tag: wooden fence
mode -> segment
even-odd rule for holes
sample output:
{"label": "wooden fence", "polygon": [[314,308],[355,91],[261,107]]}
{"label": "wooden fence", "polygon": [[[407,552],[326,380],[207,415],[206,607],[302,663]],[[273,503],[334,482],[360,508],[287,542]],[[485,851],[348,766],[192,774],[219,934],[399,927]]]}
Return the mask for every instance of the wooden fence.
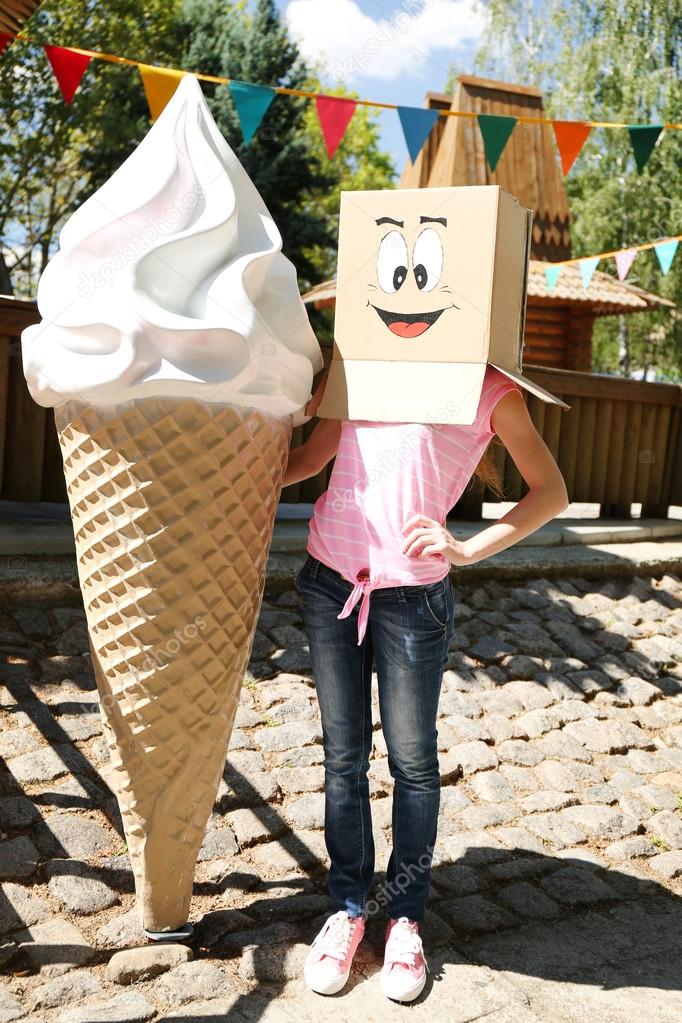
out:
{"label": "wooden fence", "polygon": [[[629,517],[631,503],[642,503],[642,515],[665,517],[669,506],[682,504],[682,388],[676,385],[658,384],[529,365],[523,370],[533,380],[572,406],[568,413],[525,392],[530,415],[561,469],[572,502],[599,503],[603,517]],[[25,326],[39,319],[35,304],[0,295],[0,497],[5,500],[28,501],[66,501],[61,458],[52,411],[35,405],[28,392],[22,369],[20,335]],[[496,463],[504,480],[505,500],[518,501],[526,491],[526,485],[501,444],[493,440]],[[325,491],[333,462],[320,475],[282,490],[282,503],[312,503]],[[473,478],[450,518],[480,519],[482,502],[496,499]],[[293,445],[301,444],[315,427],[316,419],[294,430]],[[331,357],[331,347],[324,347],[326,365]]]}

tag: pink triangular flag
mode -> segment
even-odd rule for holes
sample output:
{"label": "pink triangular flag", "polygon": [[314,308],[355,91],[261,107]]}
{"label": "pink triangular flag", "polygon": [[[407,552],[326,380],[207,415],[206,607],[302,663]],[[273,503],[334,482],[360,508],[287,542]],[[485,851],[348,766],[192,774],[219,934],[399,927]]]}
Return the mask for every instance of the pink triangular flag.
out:
{"label": "pink triangular flag", "polygon": [[349,99],[324,95],[316,95],[316,105],[319,121],[328,155],[331,160],[341,141],[356,108],[356,102]]}
{"label": "pink triangular flag", "polygon": [[637,255],[637,250],[623,250],[615,255],[615,259],[617,270],[618,279],[622,281],[627,275]]}

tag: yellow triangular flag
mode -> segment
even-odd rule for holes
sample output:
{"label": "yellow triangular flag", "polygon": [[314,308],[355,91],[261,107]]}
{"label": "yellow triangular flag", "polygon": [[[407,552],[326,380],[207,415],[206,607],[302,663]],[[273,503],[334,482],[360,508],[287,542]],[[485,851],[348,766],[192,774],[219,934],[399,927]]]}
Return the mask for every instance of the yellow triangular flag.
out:
{"label": "yellow triangular flag", "polygon": [[172,97],[181,79],[188,73],[180,70],[161,68],[139,63],[138,68],[141,75],[150,111],[152,121],[156,120]]}

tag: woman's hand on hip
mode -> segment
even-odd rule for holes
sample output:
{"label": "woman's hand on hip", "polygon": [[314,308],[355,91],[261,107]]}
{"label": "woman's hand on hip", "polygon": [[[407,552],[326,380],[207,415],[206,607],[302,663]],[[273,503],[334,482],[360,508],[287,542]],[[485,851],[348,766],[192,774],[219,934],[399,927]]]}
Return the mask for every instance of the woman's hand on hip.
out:
{"label": "woman's hand on hip", "polygon": [[452,565],[464,565],[469,563],[469,558],[466,551],[465,543],[454,538],[447,528],[439,522],[423,515],[415,515],[406,520],[402,527],[402,532],[405,537],[401,552],[410,557],[418,557],[423,559],[431,557],[442,557],[448,560]]}

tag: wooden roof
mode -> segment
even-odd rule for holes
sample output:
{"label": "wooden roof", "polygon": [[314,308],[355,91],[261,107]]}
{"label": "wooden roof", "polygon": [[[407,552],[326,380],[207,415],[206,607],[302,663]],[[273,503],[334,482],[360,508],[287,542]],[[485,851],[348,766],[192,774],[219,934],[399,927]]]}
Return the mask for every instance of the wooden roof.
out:
{"label": "wooden roof", "polygon": [[[482,137],[476,119],[467,117],[439,117],[415,163],[407,162],[400,180],[400,188],[498,184],[535,212],[531,252],[531,258],[553,261],[571,258],[570,213],[551,124],[516,124],[497,164],[495,171],[491,173],[485,156]],[[460,75],[454,97],[428,92],[425,106],[430,109],[447,109],[504,115],[545,117],[541,91],[534,87],[490,80],[467,75]]]}
{"label": "wooden roof", "polygon": [[[583,309],[593,315],[610,315],[636,312],[663,306],[674,308],[674,303],[630,284],[618,280],[603,272],[595,271],[588,288],[584,290],[578,265],[564,266],[555,287],[550,292],[544,271],[545,262],[530,259],[528,282],[528,302],[539,305],[570,306],[578,310]],[[336,297],[336,281],[332,279],[317,285],[302,296],[304,302],[319,308],[334,306]]]}
{"label": "wooden roof", "polygon": [[11,34],[16,33],[21,27],[24,21],[34,13],[40,3],[40,0],[0,0],[0,31]]}

